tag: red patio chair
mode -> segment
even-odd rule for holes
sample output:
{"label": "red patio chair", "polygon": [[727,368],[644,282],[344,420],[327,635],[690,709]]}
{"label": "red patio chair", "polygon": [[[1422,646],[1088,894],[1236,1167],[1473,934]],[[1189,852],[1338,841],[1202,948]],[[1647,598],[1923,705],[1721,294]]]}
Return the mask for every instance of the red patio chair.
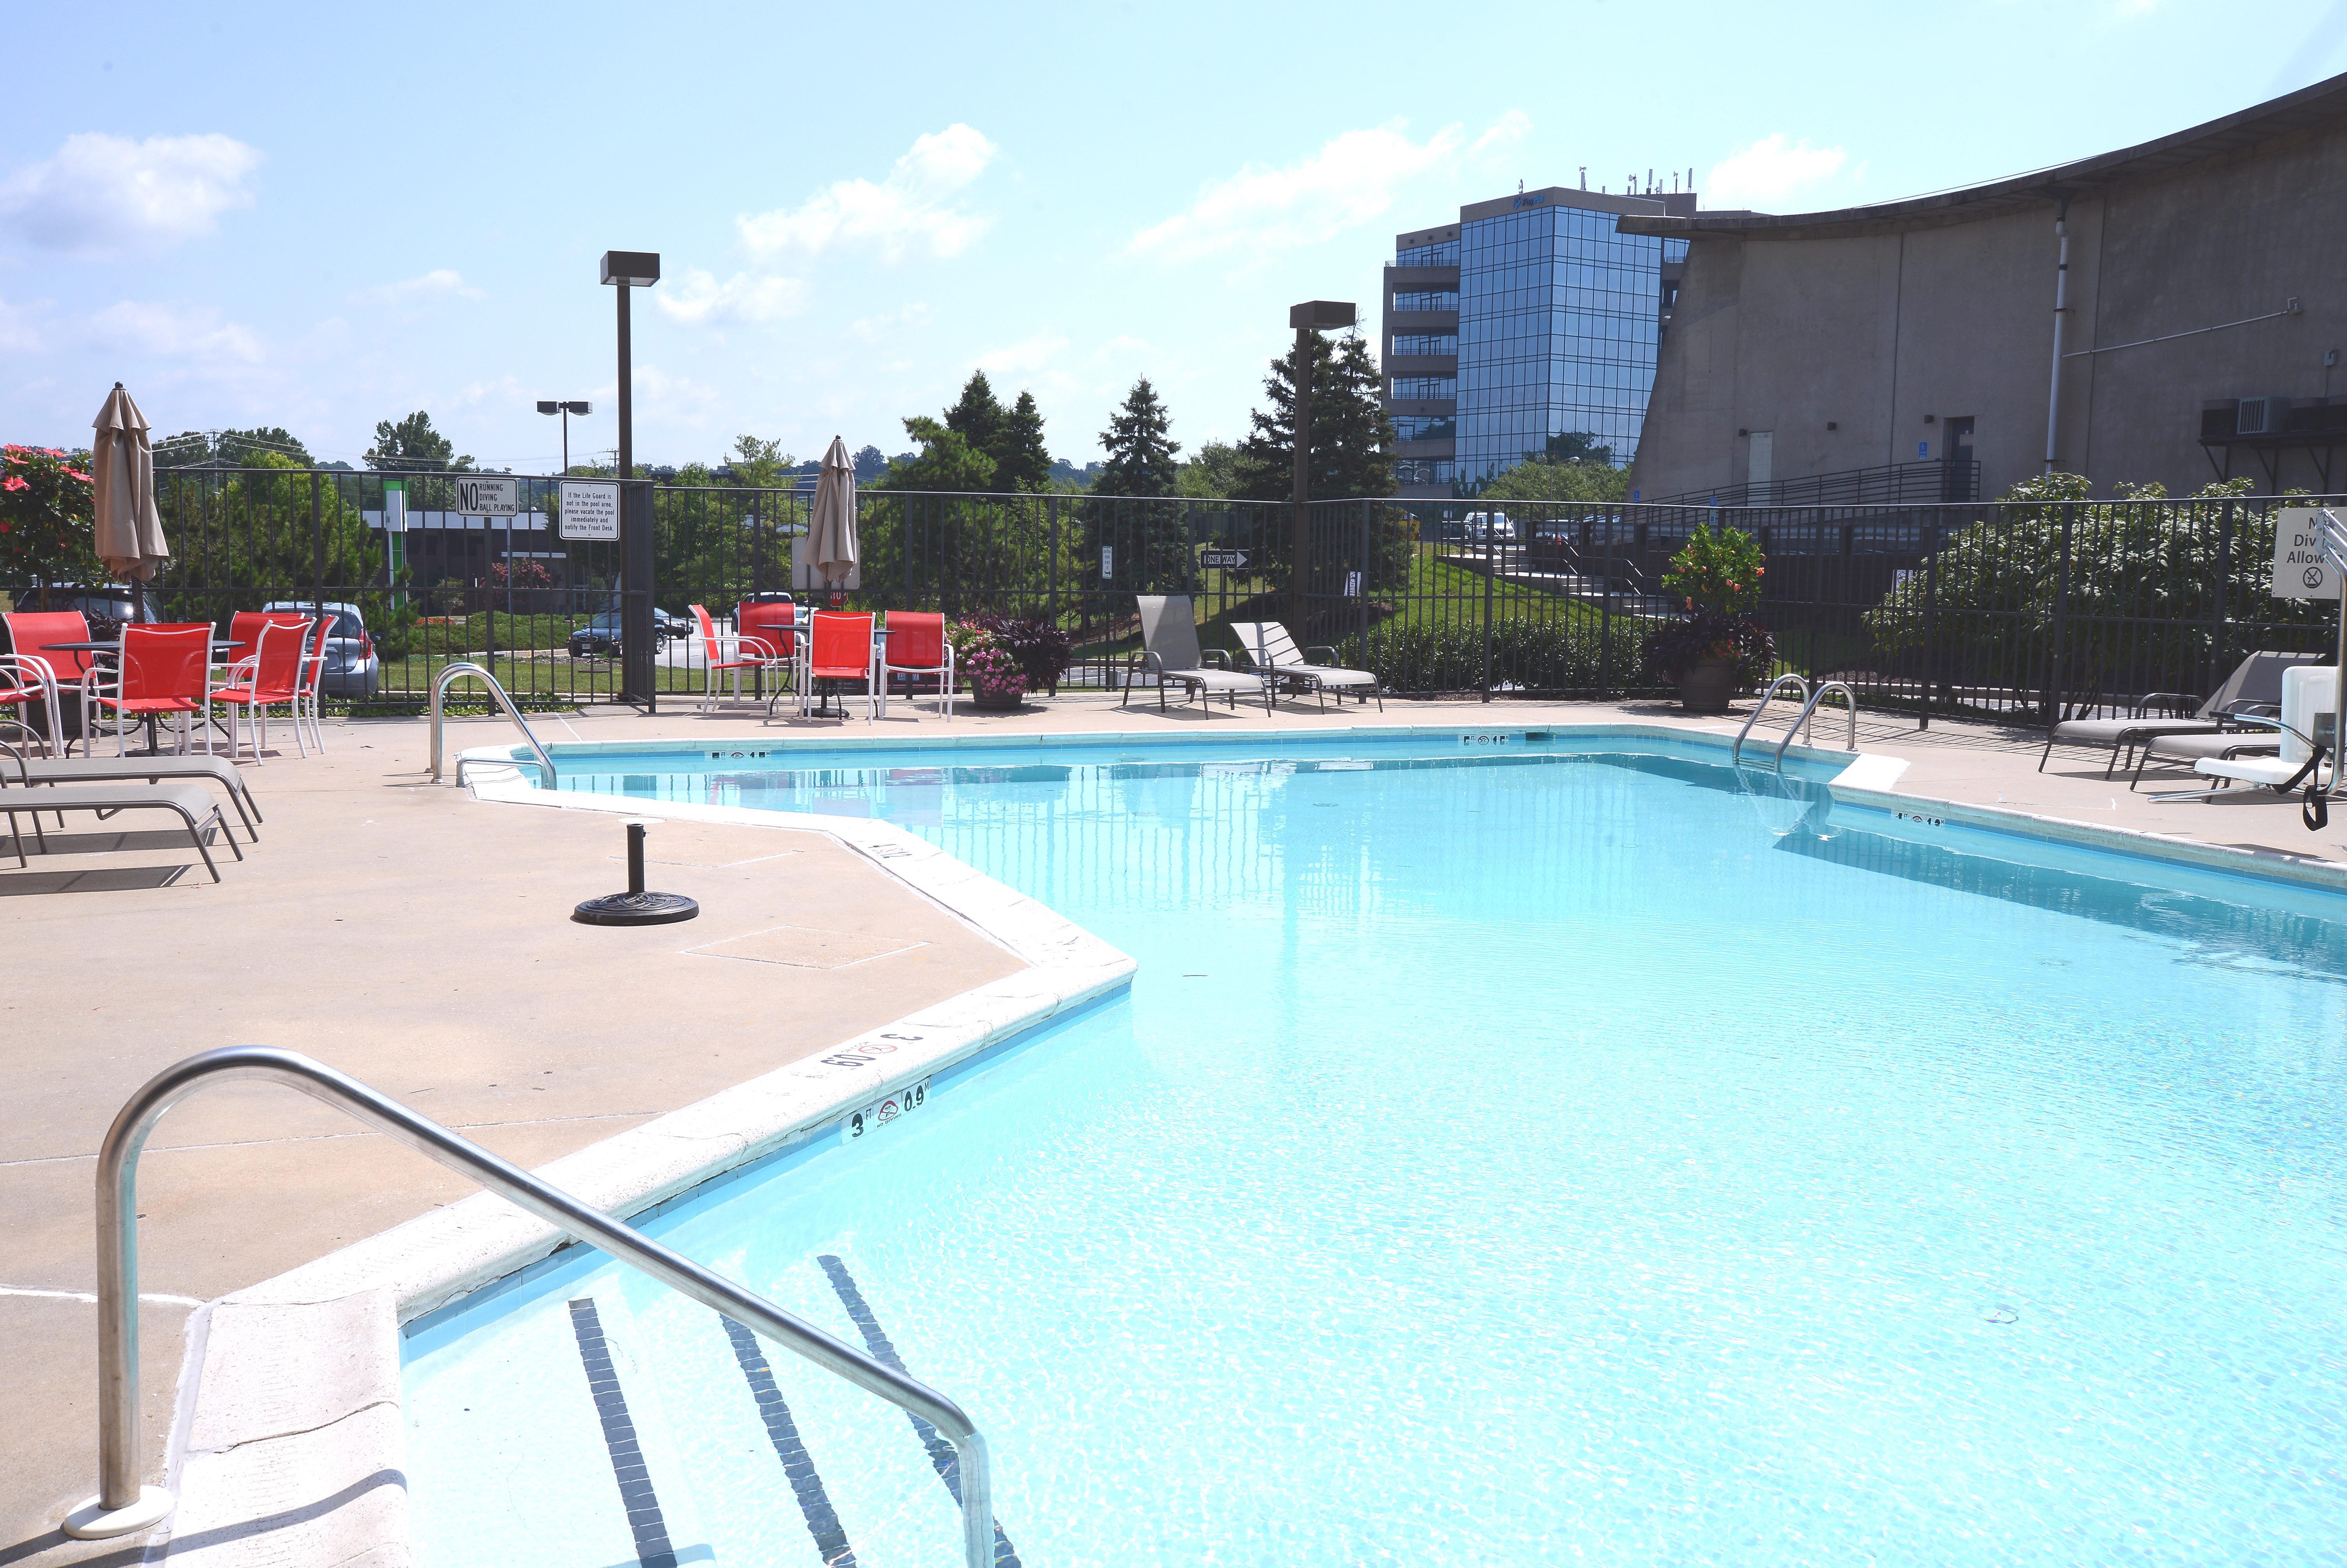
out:
{"label": "red patio chair", "polygon": [[[118,756],[127,756],[126,724],[155,716],[178,716],[180,754],[187,753],[192,721],[200,716],[206,753],[210,753],[210,648],[213,628],[208,623],[133,624],[125,628],[118,670],[93,669],[83,679],[84,713],[114,720]],[[94,733],[87,730],[86,737],[94,752]]]}
{"label": "red patio chair", "polygon": [[231,707],[231,757],[239,751],[243,726],[254,727],[253,758],[258,765],[267,741],[268,711],[273,706],[292,709],[298,748],[305,758],[307,752],[299,718],[302,664],[313,622],[303,617],[290,623],[274,620],[255,628],[256,651],[238,661],[229,673],[228,682],[213,691],[211,700]]}
{"label": "red patio chair", "polygon": [[794,677],[804,646],[803,627],[797,622],[795,603],[787,600],[739,603],[735,622],[743,658],[758,657],[766,661],[765,667],[777,674],[776,687],[768,701],[769,714],[782,694],[785,680],[794,692],[800,683]]}
{"label": "red patio chair", "polygon": [[741,671],[766,670],[774,664],[764,642],[738,635],[719,632],[706,607],[696,602],[689,607],[696,620],[704,652],[704,688],[700,707],[704,712],[717,699],[717,676],[722,672],[730,675],[733,701],[741,701]]}
{"label": "red patio chair", "polygon": [[60,705],[65,692],[78,694],[85,676],[97,665],[94,652],[52,648],[50,644],[90,641],[87,620],[78,611],[13,613],[0,617],[8,630],[10,653],[0,661],[0,713],[9,724],[37,735],[20,717],[26,705],[43,702],[47,721],[46,744],[54,757],[65,754]]}
{"label": "red patio chair", "polygon": [[949,723],[955,692],[954,653],[944,630],[945,618],[941,613],[891,610],[887,617],[888,637],[884,640],[878,656],[882,679],[881,714],[885,717],[887,678],[891,675],[907,676],[907,690],[908,697],[920,689],[924,678],[939,678],[945,714]]}
{"label": "red patio chair", "polygon": [[801,703],[802,712],[807,712],[807,698],[815,692],[820,682],[829,682],[834,688],[852,680],[866,682],[867,716],[876,715],[878,700],[878,656],[874,633],[876,617],[872,613],[817,612],[811,617],[811,641],[805,686]]}

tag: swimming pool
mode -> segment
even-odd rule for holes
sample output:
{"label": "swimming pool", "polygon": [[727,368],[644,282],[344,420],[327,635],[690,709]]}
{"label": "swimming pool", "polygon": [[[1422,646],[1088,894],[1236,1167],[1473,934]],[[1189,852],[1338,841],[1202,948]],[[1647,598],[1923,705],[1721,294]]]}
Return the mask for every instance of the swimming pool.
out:
{"label": "swimming pool", "polygon": [[[2337,1561],[2347,1399],[2340,1089],[2347,1030],[2347,897],[1846,804],[1720,768],[1714,747],[1511,735],[721,755],[563,756],[565,785],[668,800],[889,818],[1066,914],[1142,960],[1132,991],[928,1087],[907,1113],[708,1187],[651,1224],[661,1238],[858,1344],[882,1333],[913,1372],[963,1402],[993,1442],[1003,1541],[1026,1563],[1741,1562]],[[713,1316],[592,1256],[565,1258],[411,1327],[405,1379],[417,1562],[598,1564],[649,1561],[648,1517],[680,1562],[956,1562],[953,1502],[902,1415],[811,1370],[743,1348]]]}

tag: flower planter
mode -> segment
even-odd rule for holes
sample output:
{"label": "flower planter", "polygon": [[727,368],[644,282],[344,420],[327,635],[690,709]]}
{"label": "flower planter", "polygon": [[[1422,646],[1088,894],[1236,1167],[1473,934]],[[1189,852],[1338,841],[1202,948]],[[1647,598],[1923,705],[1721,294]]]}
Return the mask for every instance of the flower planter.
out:
{"label": "flower planter", "polygon": [[1688,668],[1678,678],[1679,695],[1684,710],[1691,713],[1717,714],[1727,712],[1737,684],[1737,661],[1733,660],[1708,660]]}
{"label": "flower planter", "polygon": [[975,687],[969,696],[972,706],[979,711],[997,712],[1014,712],[1023,704],[1024,688],[1006,687]]}

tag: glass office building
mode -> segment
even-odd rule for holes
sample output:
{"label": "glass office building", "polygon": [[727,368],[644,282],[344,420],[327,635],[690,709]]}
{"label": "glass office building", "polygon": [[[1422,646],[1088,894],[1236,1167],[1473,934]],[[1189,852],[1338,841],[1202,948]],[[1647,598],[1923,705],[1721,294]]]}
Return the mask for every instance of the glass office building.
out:
{"label": "glass office building", "polygon": [[1615,232],[1615,219],[1624,213],[1691,215],[1696,208],[1693,192],[1633,198],[1553,187],[1465,207],[1457,224],[1398,236],[1394,264],[1387,269],[1385,354],[1389,412],[1401,443],[1397,481],[1403,495],[1430,497],[1471,495],[1477,486],[1564,438],[1582,437],[1624,466],[1634,459],[1686,242]]}

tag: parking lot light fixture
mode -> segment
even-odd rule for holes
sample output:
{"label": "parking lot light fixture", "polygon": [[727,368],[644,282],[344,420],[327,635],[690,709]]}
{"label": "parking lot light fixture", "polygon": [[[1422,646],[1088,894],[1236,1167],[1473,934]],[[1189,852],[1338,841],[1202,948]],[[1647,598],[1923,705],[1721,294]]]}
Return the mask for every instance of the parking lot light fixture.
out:
{"label": "parking lot light fixture", "polygon": [[538,400],[536,406],[538,412],[544,415],[562,415],[562,474],[566,478],[569,476],[570,466],[568,456],[568,419],[571,415],[587,415],[592,411],[589,403],[582,400],[554,401],[550,400]]}

